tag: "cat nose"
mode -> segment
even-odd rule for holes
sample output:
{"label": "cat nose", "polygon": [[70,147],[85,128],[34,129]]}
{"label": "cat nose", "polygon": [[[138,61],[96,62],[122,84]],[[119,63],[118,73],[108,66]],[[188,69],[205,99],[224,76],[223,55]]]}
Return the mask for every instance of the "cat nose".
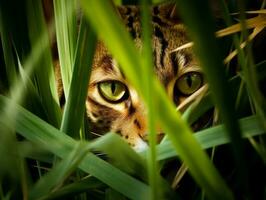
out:
{"label": "cat nose", "polygon": [[[156,136],[157,144],[159,144],[161,142],[164,137],[165,134],[161,132],[159,132],[159,134],[158,132]],[[148,142],[149,138],[148,134],[145,134],[145,136],[141,138],[146,142],[147,144]]]}
{"label": "cat nose", "polygon": [[132,148],[137,152],[141,152],[148,148],[148,143],[143,140],[142,138],[138,138],[134,147]]}
{"label": "cat nose", "polygon": [[157,144],[159,144],[162,140],[164,138],[165,134],[161,132],[162,133],[157,134]]}

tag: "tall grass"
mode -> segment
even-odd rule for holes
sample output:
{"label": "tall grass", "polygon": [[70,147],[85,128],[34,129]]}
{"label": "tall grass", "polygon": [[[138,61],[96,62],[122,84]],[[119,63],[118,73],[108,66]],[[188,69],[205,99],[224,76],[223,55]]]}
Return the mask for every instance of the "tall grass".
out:
{"label": "tall grass", "polygon": [[[151,34],[149,5],[158,1],[141,1],[143,37],[144,45],[142,55],[138,51],[110,1],[53,1],[54,15],[50,24],[44,16],[43,6],[52,5],[51,1],[34,1],[30,0],[9,2],[2,0],[0,6],[0,23],[2,51],[0,91],[0,199],[163,199],[263,199],[266,183],[264,177],[266,155],[265,146],[265,87],[265,57],[256,60],[255,53],[261,49],[256,49],[252,58],[250,44],[247,51],[241,51],[241,42],[247,38],[245,7],[241,4],[241,19],[242,28],[231,31],[235,34],[226,38],[231,41],[233,36],[234,44],[238,50],[237,58],[238,62],[226,59],[233,70],[226,70],[222,60],[231,52],[221,53],[228,47],[224,44],[219,46],[215,34],[215,24],[207,2],[176,0],[177,9],[184,21],[194,44],[194,49],[208,82],[209,91],[204,90],[198,99],[187,105],[183,114],[177,111],[153,73],[151,45],[149,39]],[[95,46],[97,39],[102,40],[120,65],[131,84],[137,89],[149,111],[149,150],[138,153],[131,149],[116,133],[109,133],[96,140],[86,141],[86,120],[84,120],[86,95]],[[56,91],[51,48],[48,35],[55,35],[66,101],[64,109],[60,110]],[[215,107],[214,118],[220,125],[193,133],[190,126],[202,117],[208,111]],[[156,135],[155,126],[158,122],[167,136],[160,145],[156,145]],[[235,19],[229,14],[233,2],[229,1],[221,9],[228,23]],[[260,18],[250,27],[264,29],[265,10],[258,11]],[[174,179],[179,167],[185,171],[186,167],[181,167],[180,162],[189,169],[187,174]],[[170,187],[176,180],[180,180],[178,189]],[[212,161],[208,149],[215,148]],[[261,180],[257,183],[253,177],[257,177]],[[78,12],[81,6],[82,15]],[[78,23],[77,16],[81,17]],[[260,39],[265,42],[265,38]]]}

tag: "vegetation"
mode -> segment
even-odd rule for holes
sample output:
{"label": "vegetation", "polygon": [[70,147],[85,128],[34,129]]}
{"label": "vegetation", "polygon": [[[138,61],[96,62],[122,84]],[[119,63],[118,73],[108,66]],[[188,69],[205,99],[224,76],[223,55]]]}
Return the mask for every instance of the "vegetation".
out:
{"label": "vegetation", "polygon": [[[110,1],[71,1],[57,0],[53,2],[32,0],[14,1],[1,0],[0,7],[1,54],[0,65],[0,184],[0,199],[230,199],[266,199],[266,179],[265,175],[266,153],[265,145],[266,117],[265,85],[266,75],[265,39],[266,13],[264,7],[265,1],[246,4],[241,0],[236,6],[233,1],[217,1],[214,7],[219,7],[219,30],[207,1],[188,1],[176,0],[178,10],[183,18],[193,42],[194,48],[208,81],[209,89],[204,88],[193,103],[182,105],[185,109],[184,113],[178,112],[152,72],[152,59],[150,47],[149,5],[165,1],[140,1],[142,8],[144,50],[141,55],[136,49],[132,40],[120,21]],[[136,153],[116,133],[109,133],[95,140],[91,140],[89,134],[89,125],[85,117],[85,103],[91,63],[97,39],[101,39],[121,66],[126,76],[142,96],[149,111],[150,148],[146,152]],[[66,100],[65,110],[60,109],[56,88],[51,45],[51,40],[56,40]],[[214,112],[211,126],[193,134],[191,127],[209,111]],[[160,144],[156,146],[155,123],[159,123],[167,136]],[[80,6],[83,13],[80,20],[76,20]],[[118,1],[114,4],[133,3],[130,1]],[[43,14],[52,13],[51,8],[53,3],[54,15],[47,16]]]}

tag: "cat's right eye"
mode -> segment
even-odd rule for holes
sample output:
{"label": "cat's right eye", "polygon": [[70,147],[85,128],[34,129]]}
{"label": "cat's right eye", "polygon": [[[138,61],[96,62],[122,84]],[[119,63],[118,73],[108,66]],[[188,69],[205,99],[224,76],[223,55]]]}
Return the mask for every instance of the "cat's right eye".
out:
{"label": "cat's right eye", "polygon": [[98,90],[101,96],[107,101],[113,103],[118,103],[124,100],[128,97],[128,92],[127,88],[124,84],[119,81],[113,80],[107,80],[109,81],[105,81],[98,83]]}
{"label": "cat's right eye", "polygon": [[175,90],[178,90],[182,95],[187,96],[192,94],[198,90],[203,84],[203,78],[201,73],[197,72],[188,72],[183,75],[176,81]]}

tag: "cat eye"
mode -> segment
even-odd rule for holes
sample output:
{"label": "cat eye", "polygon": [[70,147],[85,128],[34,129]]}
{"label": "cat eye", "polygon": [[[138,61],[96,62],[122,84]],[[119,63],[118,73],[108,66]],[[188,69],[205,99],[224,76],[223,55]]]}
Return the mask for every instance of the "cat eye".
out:
{"label": "cat eye", "polygon": [[101,96],[107,101],[113,103],[118,103],[124,100],[128,97],[128,91],[125,85],[122,83],[118,81],[112,80],[108,80],[110,81],[105,81],[98,83],[98,89]]}
{"label": "cat eye", "polygon": [[178,90],[181,94],[185,95],[185,96],[193,94],[195,92],[202,86],[203,82],[203,78],[201,73],[197,72],[189,72],[182,75],[182,76],[178,78],[176,82],[176,86]]}

